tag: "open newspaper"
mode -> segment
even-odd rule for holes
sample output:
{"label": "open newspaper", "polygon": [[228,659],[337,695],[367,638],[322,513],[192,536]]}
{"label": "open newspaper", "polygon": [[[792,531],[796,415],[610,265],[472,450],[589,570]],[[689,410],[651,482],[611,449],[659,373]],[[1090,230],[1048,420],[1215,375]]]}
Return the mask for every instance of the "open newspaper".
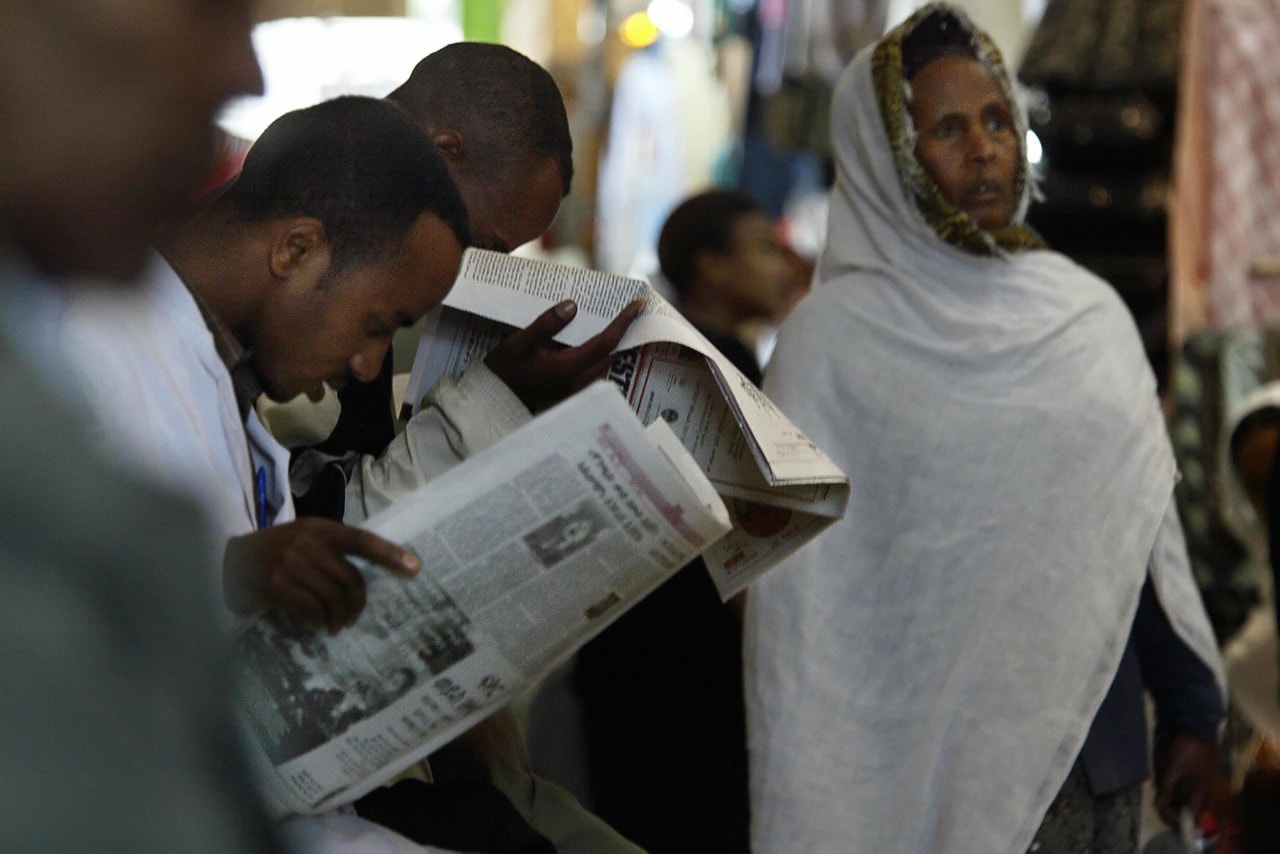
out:
{"label": "open newspaper", "polygon": [[279,813],[309,813],[353,800],[402,771],[514,698],[730,528],[723,502],[664,421],[644,428],[612,385],[598,382],[369,520],[364,526],[420,555],[423,569],[411,580],[364,566],[368,602],[355,625],[335,635],[264,619],[250,624],[235,641],[245,667],[243,717],[269,800]]}
{"label": "open newspaper", "polygon": [[430,316],[418,348],[405,399],[410,415],[440,376],[458,376],[472,360],[483,358],[512,327],[525,327],[538,315],[565,298],[577,301],[579,313],[556,339],[569,346],[579,345],[598,333],[631,301],[644,298],[647,307],[619,343],[609,375],[645,424],[666,420],[718,490],[730,511],[733,530],[702,554],[720,595],[726,599],[843,515],[850,492],[844,473],[749,380],[647,282],[564,265],[469,248],[465,254],[459,276],[440,310]]}

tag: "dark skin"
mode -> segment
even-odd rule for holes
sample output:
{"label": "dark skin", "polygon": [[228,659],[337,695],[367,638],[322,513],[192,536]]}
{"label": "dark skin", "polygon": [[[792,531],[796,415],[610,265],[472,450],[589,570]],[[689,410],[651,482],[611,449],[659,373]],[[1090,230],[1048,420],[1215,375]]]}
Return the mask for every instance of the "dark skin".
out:
{"label": "dark skin", "polygon": [[645,306],[642,300],[633,301],[598,335],[576,347],[567,348],[552,339],[576,317],[577,305],[567,299],[541,315],[526,328],[510,333],[485,359],[486,364],[521,400],[533,412],[566,398],[606,375],[613,351],[623,335]]}
{"label": "dark skin", "polygon": [[[224,556],[224,594],[230,607],[243,614],[274,610],[290,613],[333,634],[354,623],[365,606],[366,586],[363,577],[348,557],[358,557],[407,578],[421,568],[417,556],[371,533],[327,519],[307,517],[231,539]],[[576,317],[576,304],[566,300],[536,318],[528,327],[508,334],[486,359],[486,363],[532,411],[571,395],[606,374],[613,349],[643,307],[641,300],[629,304],[601,333],[577,347],[567,348],[552,339]]]}
{"label": "dark skin", "polygon": [[[272,609],[288,612],[335,633],[354,622],[365,605],[365,582],[346,555],[363,558],[400,575],[417,571],[416,558],[395,545],[370,534],[356,541],[343,531],[355,530],[333,522],[317,527],[315,519],[306,519],[247,535],[228,547],[224,585],[227,601],[242,614]],[[514,167],[472,163],[484,146],[457,130],[435,126],[426,115],[417,119],[447,162],[469,211],[474,244],[503,252],[537,238],[549,227],[559,208],[565,186],[555,157],[527,159]],[[606,374],[612,351],[642,307],[640,302],[628,306],[597,337],[570,349],[552,340],[576,316],[577,306],[566,300],[539,316],[529,326],[506,336],[484,361],[532,412],[564,399]],[[473,174],[501,174],[500,190],[487,189]],[[385,349],[363,355],[360,364],[367,369],[381,364]],[[351,370],[353,380],[367,381],[376,377],[376,368],[369,373]],[[235,306],[214,306],[223,319],[234,318]],[[296,263],[291,256],[276,265],[279,276],[288,275],[287,264]],[[240,566],[230,565],[233,555]],[[363,551],[343,551],[354,546]]]}
{"label": "dark skin", "polygon": [[348,557],[362,558],[408,578],[421,568],[416,556],[371,533],[320,517],[306,517],[230,539],[224,557],[224,594],[229,605],[240,614],[274,610],[294,614],[310,624],[325,627],[332,635],[355,622],[366,601],[366,583]]}
{"label": "dark skin", "polygon": [[1176,732],[1165,747],[1158,746],[1153,759],[1156,788],[1155,805],[1162,820],[1173,828],[1178,825],[1179,813],[1185,807],[1195,816],[1199,816],[1206,806],[1210,787],[1218,766],[1219,746],[1216,742],[1201,741],[1184,732]]}

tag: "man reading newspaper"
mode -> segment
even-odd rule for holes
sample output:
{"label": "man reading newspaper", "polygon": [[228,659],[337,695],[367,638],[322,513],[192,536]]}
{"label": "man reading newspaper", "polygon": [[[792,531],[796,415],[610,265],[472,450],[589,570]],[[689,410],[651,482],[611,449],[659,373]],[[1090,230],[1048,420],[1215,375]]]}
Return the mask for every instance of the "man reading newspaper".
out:
{"label": "man reading newspaper", "polygon": [[422,556],[422,570],[411,580],[369,570],[367,606],[351,628],[333,636],[290,621],[260,621],[242,634],[238,646],[250,665],[248,707],[271,797],[286,812],[311,812],[357,798],[501,707],[727,531],[729,515],[711,485],[664,421],[644,430],[616,389],[601,381],[368,520],[368,528]]}
{"label": "man reading newspaper", "polygon": [[[267,434],[251,405],[261,390],[279,400],[319,389],[323,380],[368,380],[379,368],[394,327],[415,320],[438,300],[454,279],[461,248],[469,242],[465,211],[443,163],[422,130],[396,106],[372,99],[344,98],[290,114],[274,123],[249,152],[242,174],[196,216],[176,226],[152,264],[136,305],[118,306],[87,295],[66,306],[60,340],[88,381],[94,424],[121,460],[208,499],[224,538],[231,538],[224,575],[208,587],[241,614],[286,610],[336,631],[349,624],[364,606],[368,585],[346,556],[357,552],[405,573],[417,569],[422,559],[385,540],[325,519],[292,519],[285,450]],[[356,829],[378,837],[380,828],[348,822],[336,836],[348,839]],[[563,812],[583,819],[577,827],[604,827],[572,803]]]}

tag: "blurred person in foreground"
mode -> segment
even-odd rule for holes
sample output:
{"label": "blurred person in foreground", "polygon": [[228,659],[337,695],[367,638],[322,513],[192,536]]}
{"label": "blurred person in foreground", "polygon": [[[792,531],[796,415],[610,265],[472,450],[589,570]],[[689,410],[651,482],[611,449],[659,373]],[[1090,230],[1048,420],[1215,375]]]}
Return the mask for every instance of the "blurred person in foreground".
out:
{"label": "blurred person in foreground", "polygon": [[[593,808],[620,831],[650,851],[746,852],[748,828],[745,717],[742,695],[741,622],[730,606],[722,603],[701,558],[683,568],[579,651],[573,678],[582,703]],[[691,196],[676,207],[663,224],[657,245],[661,272],[675,292],[677,308],[756,386],[762,381],[759,365],[738,334],[745,321],[771,318],[781,310],[789,290],[788,262],[766,211],[741,191],[714,189]],[[694,703],[671,702],[672,696],[697,697]]]}
{"label": "blurred person in foreground", "polygon": [[226,98],[260,91],[261,79],[249,39],[252,4],[246,0],[212,3],[195,0],[6,0],[0,6],[0,300],[0,573],[5,591],[0,617],[0,661],[6,685],[0,715],[7,745],[1,769],[0,809],[6,846],[14,850],[256,851],[276,848],[253,792],[231,723],[226,676],[211,603],[199,581],[214,558],[210,535],[196,506],[106,462],[91,450],[80,426],[78,394],[53,342],[52,323],[61,293],[83,287],[74,277],[106,278],[117,288],[141,270],[149,241],[198,187],[211,163],[212,119]]}
{"label": "blurred person in foreground", "polygon": [[997,49],[957,8],[930,4],[856,57],[841,78],[832,106],[838,171],[827,238],[814,289],[783,326],[765,390],[847,473],[854,488],[846,518],[751,588],[745,640],[754,845],[756,851],[1132,851],[1137,846],[1141,784],[1149,770],[1143,688],[1153,694],[1157,715],[1154,761],[1158,808],[1168,823],[1201,806],[1215,763],[1225,690],[1216,644],[1193,581],[1173,497],[1176,470],[1150,369],[1128,311],[1110,286],[1044,245],[1021,221],[1030,195],[1024,120]]}

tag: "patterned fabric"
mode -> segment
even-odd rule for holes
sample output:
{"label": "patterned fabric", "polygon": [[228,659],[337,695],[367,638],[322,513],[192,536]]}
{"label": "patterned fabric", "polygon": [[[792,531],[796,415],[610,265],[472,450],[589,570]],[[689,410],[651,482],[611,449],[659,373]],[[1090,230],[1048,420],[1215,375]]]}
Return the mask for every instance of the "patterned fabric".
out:
{"label": "patterned fabric", "polygon": [[[1186,533],[1189,557],[1214,630],[1220,639],[1230,639],[1241,627],[1260,598],[1259,580],[1266,554],[1265,536],[1254,546],[1243,526],[1248,521],[1257,524],[1250,509],[1245,520],[1240,515],[1248,500],[1234,501],[1227,487],[1232,481],[1224,465],[1223,451],[1232,426],[1227,420],[1246,394],[1263,382],[1280,378],[1280,335],[1274,332],[1262,335],[1250,331],[1226,332],[1201,332],[1190,337],[1173,362],[1170,387],[1171,398],[1170,435],[1182,477],[1175,492]],[[1249,546],[1258,554],[1250,557]]]}
{"label": "patterned fabric", "polygon": [[1095,796],[1090,792],[1082,765],[1078,761],[1070,771],[1062,788],[1051,804],[1036,836],[1028,851],[1037,854],[1129,854],[1137,850],[1141,812],[1141,785],[1103,796]]}
{"label": "patterned fabric", "polygon": [[1176,344],[1200,328],[1218,329],[1246,325],[1268,325],[1280,322],[1280,174],[1280,36],[1280,0],[1193,0],[1188,14],[1175,166],[1172,242],[1173,333]]}
{"label": "patterned fabric", "polygon": [[1024,60],[1019,70],[1019,78],[1033,85],[1100,90],[1171,88],[1177,75],[1180,19],[1183,12],[1184,0],[1049,0],[1040,23],[1024,53]]}
{"label": "patterned fabric", "polygon": [[[909,82],[903,78],[902,42],[920,21],[944,8],[951,12],[970,34],[976,58],[990,69],[1011,104],[1017,103],[998,48],[986,34],[973,28],[970,22],[953,8],[932,4],[924,7],[891,33],[876,47],[871,60],[874,85],[887,134],[892,143],[899,174],[908,192],[912,195],[925,218],[944,241],[973,254],[994,254],[1001,250],[1012,251],[1045,247],[1042,241],[1030,227],[1018,222],[992,232],[982,229],[970,216],[947,201],[938,186],[927,174],[915,155],[916,133],[909,110]],[[1022,198],[1028,177],[1025,153],[1026,122],[1023,110],[1013,109],[1019,146],[1019,161],[1024,165],[1017,173],[1014,191],[1015,198]]]}

